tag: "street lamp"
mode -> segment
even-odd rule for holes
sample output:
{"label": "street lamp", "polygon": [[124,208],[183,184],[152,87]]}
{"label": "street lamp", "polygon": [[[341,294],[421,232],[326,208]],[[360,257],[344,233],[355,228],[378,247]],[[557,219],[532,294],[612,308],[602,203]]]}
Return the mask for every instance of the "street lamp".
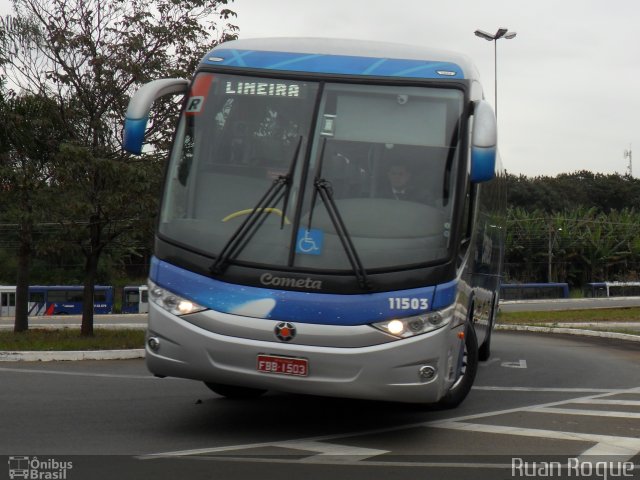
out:
{"label": "street lamp", "polygon": [[497,40],[501,38],[508,39],[513,39],[517,35],[516,32],[511,32],[506,28],[499,28],[495,34],[493,35],[490,34],[481,30],[475,30],[475,35],[488,41],[494,41],[494,84],[495,88],[494,97],[494,105],[496,117],[497,119],[497,113],[498,109],[497,104]]}

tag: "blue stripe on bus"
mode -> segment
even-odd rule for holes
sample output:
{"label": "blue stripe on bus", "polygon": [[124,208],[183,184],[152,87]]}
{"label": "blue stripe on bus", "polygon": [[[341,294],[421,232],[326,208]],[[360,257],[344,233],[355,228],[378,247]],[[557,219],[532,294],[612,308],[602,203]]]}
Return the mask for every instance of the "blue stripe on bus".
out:
{"label": "blue stripe on bus", "polygon": [[220,312],[277,320],[316,324],[339,325],[360,325],[423,313],[420,309],[399,310],[390,308],[392,304],[398,305],[393,299],[427,299],[430,310],[436,308],[444,308],[454,302],[457,286],[456,281],[440,285],[388,292],[350,295],[315,293],[281,290],[232,284],[213,279],[175,266],[154,257],[151,262],[150,279],[158,285],[205,307]]}
{"label": "blue stripe on bus", "polygon": [[204,57],[203,64],[274,70],[337,74],[398,77],[413,78],[440,79],[445,78],[456,79],[465,78],[461,66],[451,62],[447,62],[403,59],[392,59],[373,57],[282,52],[249,51],[230,49],[219,49]]}

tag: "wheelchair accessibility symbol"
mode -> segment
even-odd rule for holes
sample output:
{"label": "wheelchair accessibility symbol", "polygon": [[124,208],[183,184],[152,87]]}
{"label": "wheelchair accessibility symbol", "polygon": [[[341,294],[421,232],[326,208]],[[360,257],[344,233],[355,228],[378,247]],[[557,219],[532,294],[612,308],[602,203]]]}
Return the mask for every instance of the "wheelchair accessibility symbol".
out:
{"label": "wheelchair accessibility symbol", "polygon": [[311,229],[309,230],[302,228],[298,232],[296,244],[296,253],[311,255],[321,255],[322,251],[324,235],[323,231],[318,229]]}

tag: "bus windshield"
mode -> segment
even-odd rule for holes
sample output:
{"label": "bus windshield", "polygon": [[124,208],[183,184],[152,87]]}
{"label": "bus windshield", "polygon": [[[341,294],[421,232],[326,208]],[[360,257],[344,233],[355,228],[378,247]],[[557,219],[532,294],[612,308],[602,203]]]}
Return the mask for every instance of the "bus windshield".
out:
{"label": "bus windshield", "polygon": [[167,241],[216,259],[225,249],[229,262],[298,269],[353,270],[349,249],[345,247],[345,234],[365,269],[399,269],[447,259],[454,201],[454,186],[459,166],[460,132],[464,95],[462,89],[341,83],[251,77],[203,72],[197,75],[187,98],[170,161],[159,231]]}

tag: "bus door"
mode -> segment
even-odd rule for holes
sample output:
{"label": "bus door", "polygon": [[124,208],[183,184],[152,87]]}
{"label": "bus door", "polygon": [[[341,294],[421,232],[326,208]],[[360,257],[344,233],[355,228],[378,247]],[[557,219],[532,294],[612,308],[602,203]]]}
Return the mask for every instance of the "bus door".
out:
{"label": "bus door", "polygon": [[0,316],[15,316],[15,291],[10,292],[6,291],[0,293]]}
{"label": "bus door", "polygon": [[141,286],[140,289],[140,293],[138,307],[138,312],[141,313],[148,313],[149,309],[148,291],[148,287],[146,286]]}
{"label": "bus door", "polygon": [[148,286],[125,286],[123,292],[122,313],[148,313],[149,308],[148,301]]}

